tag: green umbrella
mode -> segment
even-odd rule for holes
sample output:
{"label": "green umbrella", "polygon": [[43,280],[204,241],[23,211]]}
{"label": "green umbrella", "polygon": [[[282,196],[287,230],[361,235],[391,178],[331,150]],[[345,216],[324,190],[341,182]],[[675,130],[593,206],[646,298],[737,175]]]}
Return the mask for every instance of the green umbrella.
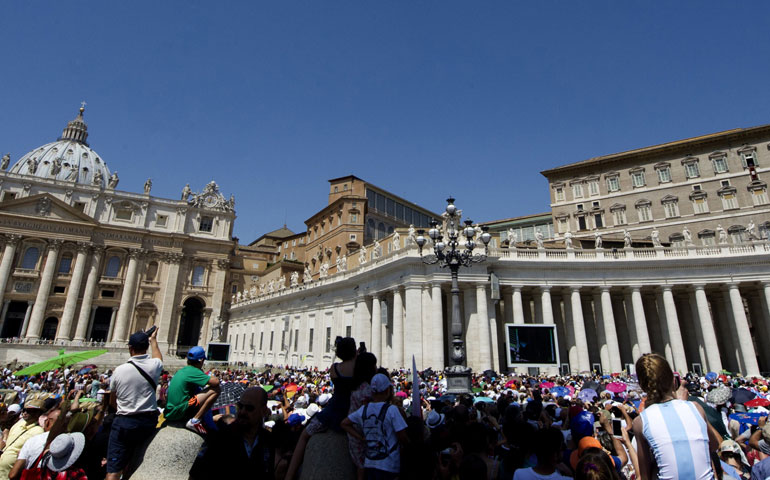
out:
{"label": "green umbrella", "polygon": [[22,376],[35,375],[42,372],[63,368],[98,356],[108,352],[107,348],[99,350],[95,350],[67,353],[63,350],[59,350],[59,355],[53,358],[34,364],[15,372],[15,376]]}

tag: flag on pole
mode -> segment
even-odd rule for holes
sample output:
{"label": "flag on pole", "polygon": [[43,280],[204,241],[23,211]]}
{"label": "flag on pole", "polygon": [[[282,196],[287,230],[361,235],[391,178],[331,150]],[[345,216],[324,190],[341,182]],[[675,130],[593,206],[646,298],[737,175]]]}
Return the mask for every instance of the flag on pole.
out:
{"label": "flag on pole", "polygon": [[413,378],[412,385],[412,415],[417,417],[422,418],[421,404],[420,387],[420,379],[418,375],[416,367],[416,362],[413,354],[412,363]]}

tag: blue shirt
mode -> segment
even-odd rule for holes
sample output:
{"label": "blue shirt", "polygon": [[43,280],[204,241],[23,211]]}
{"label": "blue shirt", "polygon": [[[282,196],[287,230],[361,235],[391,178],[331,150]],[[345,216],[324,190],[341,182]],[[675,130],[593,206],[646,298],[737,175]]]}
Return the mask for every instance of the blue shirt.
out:
{"label": "blue shirt", "polygon": [[770,458],[768,458],[756,464],[752,467],[751,476],[751,480],[765,480],[770,478]]}

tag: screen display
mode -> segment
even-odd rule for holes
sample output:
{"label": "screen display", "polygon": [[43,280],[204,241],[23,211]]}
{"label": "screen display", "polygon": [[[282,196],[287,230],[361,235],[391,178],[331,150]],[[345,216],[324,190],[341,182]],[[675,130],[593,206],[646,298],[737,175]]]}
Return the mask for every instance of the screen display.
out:
{"label": "screen display", "polygon": [[508,360],[509,366],[524,365],[558,365],[558,352],[556,338],[555,325],[534,325],[506,324],[506,345],[508,349]]}
{"label": "screen display", "polygon": [[228,361],[229,357],[230,344],[217,344],[211,343],[208,347],[208,361],[220,361],[224,362]]}

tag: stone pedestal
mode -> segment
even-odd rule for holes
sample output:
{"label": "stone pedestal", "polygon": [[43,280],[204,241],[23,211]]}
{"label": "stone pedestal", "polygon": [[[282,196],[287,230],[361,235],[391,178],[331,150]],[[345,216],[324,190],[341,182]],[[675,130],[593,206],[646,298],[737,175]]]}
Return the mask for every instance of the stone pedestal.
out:
{"label": "stone pedestal", "polygon": [[[185,429],[181,423],[173,423],[164,425],[149,442],[145,450],[140,450],[131,463],[139,466],[131,473],[130,478],[136,480],[187,480],[189,476],[189,471],[203,443],[203,438],[197,434]],[[226,465],[223,465],[223,473],[226,473]]]}
{"label": "stone pedestal", "polygon": [[347,434],[331,431],[327,431],[312,436],[308,442],[305,453],[302,469],[298,480],[356,480],[356,469],[350,457]]}

